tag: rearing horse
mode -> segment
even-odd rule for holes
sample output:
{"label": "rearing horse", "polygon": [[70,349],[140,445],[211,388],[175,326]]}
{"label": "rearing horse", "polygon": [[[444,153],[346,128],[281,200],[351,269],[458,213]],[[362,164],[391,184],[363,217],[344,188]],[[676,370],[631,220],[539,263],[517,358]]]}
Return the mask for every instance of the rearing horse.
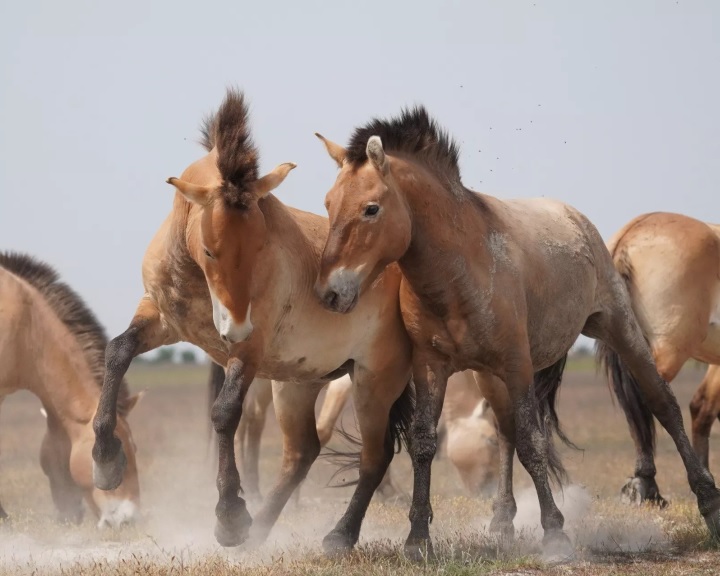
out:
{"label": "rearing horse", "polygon": [[643,398],[676,443],[701,513],[713,535],[720,529],[720,494],[711,475],[699,461],[684,431],[680,410],[670,387],[658,374],[651,353],[633,314],[628,295],[598,231],[582,213],[560,202],[543,199],[505,201],[470,191],[461,182],[456,145],[421,106],[390,120],[376,119],[356,130],[347,148],[322,139],[341,171],[325,199],[331,226],[317,283],[318,294],[329,309],[350,314],[384,267],[396,261],[402,270],[401,307],[403,318],[413,342],[413,372],[418,403],[412,429],[411,453],[414,467],[414,489],[406,551],[413,556],[430,543],[430,468],[436,448],[436,424],[441,411],[448,375],[466,368],[491,373],[503,381],[483,391],[498,418],[502,479],[494,507],[493,529],[510,530],[516,509],[510,482],[513,449],[532,478],[539,497],[546,554],[554,556],[573,552],[563,528],[564,519],[553,498],[548,479],[548,419],[539,417],[533,372],[561,370],[566,353],[581,333],[603,341],[616,351],[634,374]]}
{"label": "rearing horse", "polygon": [[286,206],[271,194],[295,165],[284,163],[265,176],[258,177],[258,152],[251,139],[247,106],[242,94],[231,89],[214,117],[205,126],[206,155],[169,182],[177,189],[172,212],[149,245],[143,263],[144,294],[128,329],[109,343],[106,358],[107,370],[100,407],[95,420],[95,483],[102,488],[114,488],[125,465],[114,434],[116,390],[133,356],[182,339],[200,346],[218,363],[226,367],[226,379],[212,410],[212,420],[219,439],[219,459],[216,539],[224,546],[238,545],[248,537],[251,519],[241,496],[233,443],[247,389],[255,377],[272,379],[276,415],[285,439],[282,473],[255,518],[253,538],[263,539],[320,451],[314,408],[319,391],[327,382],[349,371],[352,377],[354,398],[363,443],[359,482],[344,516],[323,543],[328,551],[345,550],[356,543],[365,511],[393,456],[393,445],[404,436],[412,407],[410,344],[399,309],[400,269],[391,266],[379,276],[353,314],[342,317],[325,310],[312,291],[328,231],[328,219]]}

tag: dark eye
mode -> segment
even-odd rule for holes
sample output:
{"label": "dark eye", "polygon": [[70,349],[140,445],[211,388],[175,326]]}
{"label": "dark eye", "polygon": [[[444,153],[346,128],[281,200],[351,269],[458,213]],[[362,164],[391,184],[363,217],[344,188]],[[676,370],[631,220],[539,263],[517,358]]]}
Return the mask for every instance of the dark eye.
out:
{"label": "dark eye", "polygon": [[370,204],[366,206],[364,213],[365,216],[370,217],[374,216],[378,214],[380,208],[379,205],[375,204]]}
{"label": "dark eye", "polygon": [[214,257],[211,253],[207,248],[203,248],[205,256],[211,259],[214,259]]}

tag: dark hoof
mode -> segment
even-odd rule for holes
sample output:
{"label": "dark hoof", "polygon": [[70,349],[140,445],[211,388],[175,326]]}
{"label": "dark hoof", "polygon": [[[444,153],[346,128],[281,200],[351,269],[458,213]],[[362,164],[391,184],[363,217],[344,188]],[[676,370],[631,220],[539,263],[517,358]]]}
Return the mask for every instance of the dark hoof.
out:
{"label": "dark hoof", "polygon": [[408,538],[404,546],[404,555],[410,560],[416,562],[423,562],[434,558],[434,553],[432,543],[430,539],[420,539]]}
{"label": "dark hoof", "polygon": [[666,508],[670,504],[659,494],[659,489],[655,480],[641,477],[629,478],[621,491],[621,499],[623,503],[637,505],[648,503],[657,506],[662,509]]}
{"label": "dark hoof", "polygon": [[331,558],[337,558],[348,554],[353,549],[355,542],[349,535],[339,531],[333,530],[324,537],[322,544],[325,555]]}
{"label": "dark hoof", "polygon": [[512,521],[496,520],[494,517],[491,521],[489,528],[489,532],[494,535],[503,540],[511,541],[514,540],[514,526]]}
{"label": "dark hoof", "polygon": [[543,540],[543,551],[542,558],[543,562],[550,564],[558,564],[568,562],[572,560],[574,556],[574,549],[567,535],[561,530],[552,530],[545,533]]}
{"label": "dark hoof", "polygon": [[241,545],[248,539],[251,525],[252,525],[252,519],[244,504],[232,518],[217,519],[214,534],[217,542],[224,547],[235,547]]}
{"label": "dark hoof", "polygon": [[93,481],[95,486],[99,489],[107,491],[116,489],[120,486],[127,463],[125,453],[121,448],[112,460],[103,463],[93,461]]}
{"label": "dark hoof", "polygon": [[720,541],[720,509],[708,514],[704,518],[709,531],[712,538],[717,541]]}

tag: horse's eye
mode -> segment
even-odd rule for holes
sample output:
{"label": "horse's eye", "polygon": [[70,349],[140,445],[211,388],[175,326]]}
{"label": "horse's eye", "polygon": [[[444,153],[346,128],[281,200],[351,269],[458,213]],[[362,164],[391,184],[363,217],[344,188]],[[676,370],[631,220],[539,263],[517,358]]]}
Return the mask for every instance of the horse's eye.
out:
{"label": "horse's eye", "polygon": [[214,257],[211,253],[207,248],[204,248],[204,253],[206,256],[207,257],[211,259],[214,259]]}
{"label": "horse's eye", "polygon": [[378,214],[380,208],[379,205],[375,204],[370,204],[366,206],[365,210],[364,215],[370,217],[374,216]]}

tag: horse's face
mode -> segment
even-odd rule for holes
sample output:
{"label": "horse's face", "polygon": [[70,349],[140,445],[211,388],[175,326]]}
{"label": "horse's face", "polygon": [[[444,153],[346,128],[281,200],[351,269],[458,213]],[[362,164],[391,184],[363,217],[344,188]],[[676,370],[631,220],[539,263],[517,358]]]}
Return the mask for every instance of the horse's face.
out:
{"label": "horse's face", "polygon": [[[105,491],[95,487],[93,481],[93,472],[92,449],[96,439],[91,420],[71,434],[71,439],[65,431],[58,432],[60,427],[49,422],[47,431],[41,447],[41,461],[43,469],[50,480],[53,499],[58,510],[61,520],[79,522],[82,518],[82,497],[98,519],[98,527],[110,526],[114,527],[135,522],[140,516],[140,500],[138,474],[135,455],[136,449],[127,420],[118,414],[115,432],[121,442],[127,463],[121,484],[115,490]],[[139,396],[135,396],[129,400],[129,410],[135,405]]]}
{"label": "horse's face", "polygon": [[253,329],[251,318],[251,289],[253,276],[258,264],[260,252],[266,241],[266,228],[264,214],[257,203],[283,181],[295,164],[282,164],[266,176],[246,185],[242,192],[232,188],[233,184],[225,182],[216,187],[198,186],[176,178],[168,179],[186,199],[201,207],[199,232],[190,245],[194,259],[204,271],[212,302],[214,324],[222,339],[231,345],[249,339]]}
{"label": "horse's face", "polygon": [[330,154],[341,168],[333,188],[327,193],[325,203],[330,222],[330,231],[322,256],[320,272],[315,286],[317,294],[327,308],[342,313],[350,312],[355,306],[360,295],[377,277],[388,264],[401,258],[409,247],[411,230],[410,212],[404,198],[400,193],[391,172],[390,161],[385,155],[379,138],[374,137],[369,140],[367,147],[369,160],[357,167],[345,161],[345,151],[337,145],[323,139]]}

